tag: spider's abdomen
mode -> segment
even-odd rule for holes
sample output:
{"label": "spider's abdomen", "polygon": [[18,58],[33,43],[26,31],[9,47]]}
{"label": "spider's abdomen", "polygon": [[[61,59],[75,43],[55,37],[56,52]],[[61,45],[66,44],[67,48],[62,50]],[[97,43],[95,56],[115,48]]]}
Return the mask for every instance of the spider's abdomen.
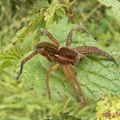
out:
{"label": "spider's abdomen", "polygon": [[65,47],[63,47],[58,50],[58,55],[63,56],[61,57],[66,57],[70,59],[75,60],[78,54],[73,50],[70,49]]}
{"label": "spider's abdomen", "polygon": [[57,62],[61,64],[74,64],[77,56],[77,53],[74,51],[68,48],[64,47],[63,47],[61,48],[60,48],[55,56]]}

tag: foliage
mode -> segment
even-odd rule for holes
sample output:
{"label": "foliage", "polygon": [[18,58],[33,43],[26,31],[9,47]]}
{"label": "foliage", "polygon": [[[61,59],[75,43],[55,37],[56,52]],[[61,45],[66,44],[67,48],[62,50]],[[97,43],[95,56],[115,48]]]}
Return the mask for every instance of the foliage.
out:
{"label": "foliage", "polygon": [[118,21],[119,23],[120,21],[119,22],[120,15],[117,13],[119,13],[120,7],[120,2],[116,0],[112,1],[114,0],[103,0],[105,1],[101,0],[97,0],[106,6],[110,8],[109,12],[111,13],[108,13],[115,17]]}
{"label": "foliage", "polygon": [[[32,120],[36,119],[65,120],[76,120],[82,119],[86,120],[103,119],[107,120],[107,117],[101,116],[109,110],[110,118],[115,111],[114,106],[119,107],[120,85],[120,69],[115,66],[114,64],[109,61],[104,60],[95,56],[90,56],[82,61],[80,61],[77,67],[78,71],[77,77],[84,93],[88,101],[88,105],[83,108],[77,102],[74,93],[71,88],[64,76],[60,67],[57,71],[53,72],[50,78],[50,84],[52,95],[52,99],[50,102],[46,94],[45,81],[47,71],[54,63],[49,62],[45,58],[40,55],[36,56],[27,63],[25,65],[23,74],[22,74],[20,83],[15,83],[15,78],[19,69],[19,65],[20,61],[33,51],[34,45],[40,41],[50,41],[46,36],[42,36],[39,31],[41,27],[48,29],[52,33],[62,46],[64,46],[67,34],[71,28],[75,27],[79,24],[85,25],[87,29],[92,35],[88,33],[81,32],[75,32],[73,36],[71,46],[74,47],[81,45],[93,45],[103,49],[110,52],[116,59],[120,66],[120,55],[118,51],[120,50],[120,33],[120,26],[119,22],[120,18],[119,12],[120,6],[120,2],[117,0],[100,0],[91,2],[88,0],[84,1],[74,0],[35,0],[34,2],[31,0],[28,1],[26,0],[19,1],[15,0],[7,0],[5,1],[0,1],[0,12],[2,13],[0,17],[0,24],[0,41],[1,49],[0,58],[0,118],[4,120],[11,119],[16,120],[23,119]],[[98,111],[95,114],[95,108]],[[111,98],[105,96],[112,96]]]}
{"label": "foliage", "polygon": [[96,116],[91,112],[95,109],[95,105],[94,104],[90,104],[81,110],[79,103],[75,103],[70,100],[69,98],[65,99],[64,98],[64,102],[60,102],[50,101],[49,100],[45,98],[40,96],[33,91],[31,90],[27,91],[23,88],[22,84],[17,85],[15,82],[16,81],[9,82],[11,81],[6,81],[6,83],[2,82],[0,82],[0,97],[1,95],[0,103],[0,116],[1,120],[10,120],[8,119],[17,120],[44,120],[42,119],[58,120],[66,119],[73,120],[79,120],[80,116],[85,116],[82,118],[89,119],[92,117],[90,116]]}
{"label": "foliage", "polygon": [[0,1],[0,14],[1,12],[0,17],[0,39],[1,41],[0,46],[1,44],[0,50],[4,49],[4,47],[2,47],[11,43],[11,39],[15,36],[15,32],[21,29],[25,24],[28,13],[28,8],[30,8],[33,3],[32,0],[26,1],[28,0],[20,0],[22,1],[14,0],[8,0],[4,1]]}
{"label": "foliage", "polygon": [[97,120],[110,120],[108,119],[115,120],[119,120],[120,118],[120,113],[119,115],[120,111],[120,108],[119,110],[120,106],[120,99],[118,99],[118,98],[114,96],[114,97],[107,96],[103,96],[99,101],[97,104],[96,111],[97,109]]}

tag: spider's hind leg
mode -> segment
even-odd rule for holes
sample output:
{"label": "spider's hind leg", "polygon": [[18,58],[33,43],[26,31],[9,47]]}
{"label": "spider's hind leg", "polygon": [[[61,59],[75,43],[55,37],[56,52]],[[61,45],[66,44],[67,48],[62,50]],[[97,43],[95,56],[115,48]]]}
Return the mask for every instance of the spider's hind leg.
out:
{"label": "spider's hind leg", "polygon": [[92,54],[100,56],[105,58],[113,62],[114,62],[114,63],[117,67],[118,65],[116,61],[113,57],[113,56],[106,52],[96,47],[92,46],[79,46],[81,47],[76,47],[74,50],[78,51],[77,52],[82,54],[86,56]]}

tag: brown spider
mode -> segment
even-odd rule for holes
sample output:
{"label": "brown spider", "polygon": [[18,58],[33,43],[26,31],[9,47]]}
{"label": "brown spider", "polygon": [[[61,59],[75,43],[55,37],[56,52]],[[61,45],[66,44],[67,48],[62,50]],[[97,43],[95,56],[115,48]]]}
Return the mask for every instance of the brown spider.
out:
{"label": "brown spider", "polygon": [[[20,76],[22,73],[23,69],[23,65],[29,60],[33,57],[38,54],[40,54],[46,57],[49,61],[57,63],[55,65],[48,70],[46,80],[46,85],[48,93],[49,99],[51,98],[50,88],[49,85],[49,81],[51,72],[55,70],[56,70],[60,65],[65,75],[73,90],[76,96],[78,101],[83,105],[87,104],[86,103],[86,101],[80,86],[78,81],[74,73],[78,72],[75,66],[76,65],[77,65],[79,61],[80,60],[84,58],[88,55],[91,54],[95,54],[99,56],[102,56],[112,61],[117,65],[116,61],[114,59],[111,55],[104,51],[96,47],[92,46],[81,46],[74,48],[70,48],[70,45],[72,37],[74,31],[83,30],[83,27],[81,30],[81,27],[77,27],[72,29],[71,29],[67,36],[66,45],[66,47],[61,47],[58,42],[53,36],[51,33],[44,29],[41,29],[41,33],[47,35],[49,38],[53,43],[53,44],[46,42],[42,42],[38,43],[35,47],[35,51],[31,54],[21,61],[20,70],[20,71],[16,79],[18,80]],[[73,67],[74,72],[72,72],[71,67]]]}

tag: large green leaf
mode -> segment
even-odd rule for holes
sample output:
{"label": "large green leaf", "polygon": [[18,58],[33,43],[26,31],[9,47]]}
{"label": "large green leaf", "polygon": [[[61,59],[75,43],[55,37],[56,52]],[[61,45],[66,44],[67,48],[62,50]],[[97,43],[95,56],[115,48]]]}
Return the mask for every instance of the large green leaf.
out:
{"label": "large green leaf", "polygon": [[[97,100],[102,93],[108,93],[116,95],[120,95],[120,81],[119,74],[117,70],[115,65],[108,61],[98,59],[100,58],[92,57],[87,57],[87,58],[79,62],[77,66],[78,73],[76,77],[81,85],[83,91],[86,96],[86,97],[91,98],[95,100]],[[49,68],[55,64],[50,62],[44,57],[40,55],[38,55],[25,64],[23,75],[22,74],[21,78],[27,88],[30,88],[36,90],[39,94],[44,95],[46,95],[46,90],[45,81],[47,72]],[[50,84],[52,95],[52,99],[60,100],[64,98],[65,97],[75,98],[74,92],[72,90],[68,82],[60,68],[59,69],[51,74],[50,80]],[[68,24],[66,19],[65,19],[56,24],[55,22],[49,31],[52,32],[55,37],[59,42],[63,47],[65,44],[66,36],[68,32],[71,28],[75,27],[77,25]],[[73,47],[83,45],[94,45],[95,41],[91,36],[86,33],[75,33],[72,40],[72,45]],[[44,37],[41,37],[41,41],[50,41],[46,36],[42,36]]]}

